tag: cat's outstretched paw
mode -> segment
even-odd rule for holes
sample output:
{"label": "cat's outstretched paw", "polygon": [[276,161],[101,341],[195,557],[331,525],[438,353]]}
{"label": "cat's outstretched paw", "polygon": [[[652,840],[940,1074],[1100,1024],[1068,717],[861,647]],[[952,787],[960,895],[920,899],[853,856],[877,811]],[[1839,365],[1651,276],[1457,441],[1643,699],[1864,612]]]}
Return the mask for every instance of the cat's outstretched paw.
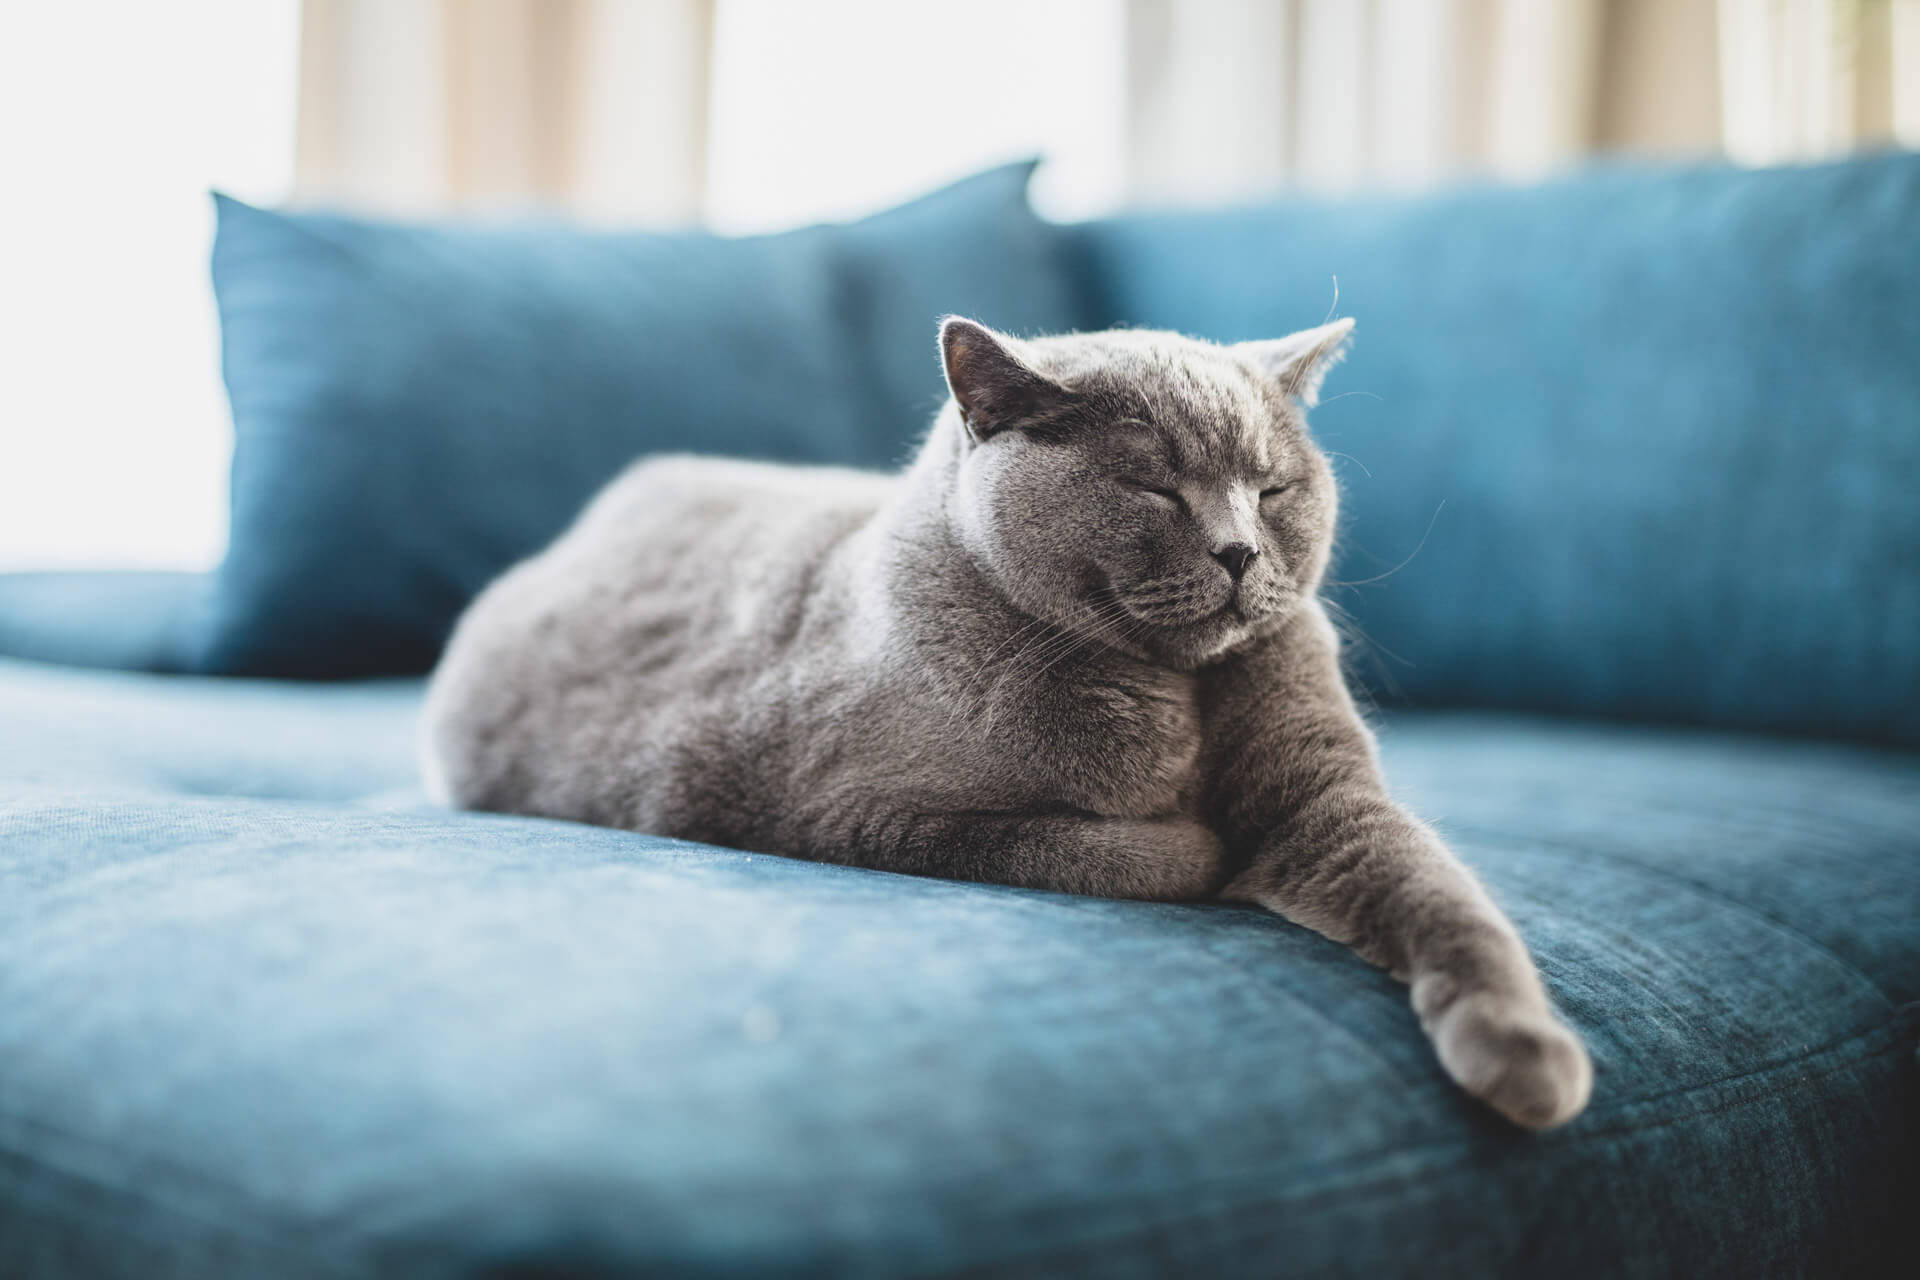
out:
{"label": "cat's outstretched paw", "polygon": [[1549,1129],[1570,1121],[1584,1109],[1592,1087],[1592,1066],[1581,1041],[1544,1008],[1508,997],[1474,992],[1452,1000],[1426,1024],[1443,1067],[1468,1092],[1489,1104],[1515,1124],[1531,1130]]}

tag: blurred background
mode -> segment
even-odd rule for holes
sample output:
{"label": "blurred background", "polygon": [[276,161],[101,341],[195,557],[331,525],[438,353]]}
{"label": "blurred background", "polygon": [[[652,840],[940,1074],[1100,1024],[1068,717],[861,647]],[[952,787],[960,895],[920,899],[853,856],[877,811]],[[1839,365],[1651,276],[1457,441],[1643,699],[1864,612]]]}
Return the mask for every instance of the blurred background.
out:
{"label": "blurred background", "polygon": [[68,0],[10,5],[0,17],[0,143],[15,183],[0,219],[4,385],[0,424],[0,569],[76,566],[211,567],[224,550],[228,425],[206,262],[213,186],[255,203],[326,203],[406,217],[546,211],[605,225],[707,226],[739,234],[862,215],[1003,159],[1045,155],[1034,196],[1043,215],[1076,220],[1127,206],[1230,202],[1285,191],[1408,190],[1469,177],[1528,182],[1606,152],[1777,164],[1881,145],[1920,146],[1920,0],[975,0],[963,5],[874,0]]}

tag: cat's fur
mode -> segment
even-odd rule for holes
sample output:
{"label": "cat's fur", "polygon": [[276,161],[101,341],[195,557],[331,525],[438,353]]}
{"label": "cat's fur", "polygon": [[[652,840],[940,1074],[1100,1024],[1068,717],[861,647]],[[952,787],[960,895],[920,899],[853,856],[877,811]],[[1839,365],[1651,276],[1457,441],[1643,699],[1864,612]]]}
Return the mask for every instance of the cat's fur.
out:
{"label": "cat's fur", "polygon": [[904,477],[680,457],[643,461],[613,482],[559,541],[488,588],[461,621],[434,680],[427,708],[428,770],[442,796],[461,806],[574,819],[838,863],[1118,897],[1249,900],[1341,942],[1411,984],[1413,1005],[1451,1076],[1522,1126],[1556,1126],[1585,1106],[1592,1073],[1580,1042],[1557,1022],[1518,934],[1432,832],[1389,799],[1367,730],[1341,677],[1336,637],[1316,597],[1335,526],[1336,486],[1302,416],[1349,335],[1346,320],[1274,341],[1223,347],[1166,334],[1129,331],[1018,341],[956,317],[942,327],[941,348],[952,396]]}

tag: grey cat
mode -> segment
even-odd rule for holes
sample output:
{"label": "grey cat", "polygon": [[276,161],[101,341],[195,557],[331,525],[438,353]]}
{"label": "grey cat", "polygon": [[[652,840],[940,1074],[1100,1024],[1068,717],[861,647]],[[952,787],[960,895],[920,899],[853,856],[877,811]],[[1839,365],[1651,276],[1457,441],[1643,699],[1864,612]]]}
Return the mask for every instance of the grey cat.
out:
{"label": "grey cat", "polygon": [[615,480],[551,548],[506,573],[462,617],[433,681],[426,709],[427,774],[440,798],[463,807],[559,817],[837,863],[1121,898],[1250,901],[1342,943],[1411,985],[1412,1004],[1451,1077],[1516,1123],[1538,1129],[1567,1122],[1586,1105],[1592,1072],[1581,1042],[1558,1022],[1519,935],[1433,832],[1388,798],[1371,737],[1342,679],[1337,638],[1317,597],[1336,523],[1336,484],[1302,416],[1352,328],[1345,320],[1271,341],[1220,346],[1163,333],[1122,331],[1020,341],[951,317],[939,337],[951,397],[904,476],[678,457],[642,461]]}

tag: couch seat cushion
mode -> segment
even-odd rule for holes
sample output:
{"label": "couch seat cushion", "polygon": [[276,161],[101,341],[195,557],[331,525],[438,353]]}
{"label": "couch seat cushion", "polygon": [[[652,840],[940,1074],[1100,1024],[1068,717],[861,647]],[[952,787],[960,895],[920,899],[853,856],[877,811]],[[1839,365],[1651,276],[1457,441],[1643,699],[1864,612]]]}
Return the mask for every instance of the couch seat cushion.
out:
{"label": "couch seat cushion", "polygon": [[[1852,1274],[1887,1265],[1913,1199],[1920,944],[1920,768],[1912,756],[1795,743],[1486,717],[1408,717],[1385,726],[1389,761],[1408,798],[1436,817],[1516,918],[1599,1068],[1593,1108],[1567,1129],[1535,1138],[1509,1129],[1442,1078],[1396,984],[1314,935],[1248,909],[1120,903],[869,873],[545,821],[432,812],[403,793],[414,686],[328,688],[73,675],[0,663],[0,1075],[0,1275],[157,1277],[948,1273],[1153,1275]],[[281,742],[313,754],[314,779],[298,777]]]}
{"label": "couch seat cushion", "polygon": [[190,571],[80,571],[0,572],[0,656],[89,667],[154,672],[192,671],[213,586],[211,575]]}

